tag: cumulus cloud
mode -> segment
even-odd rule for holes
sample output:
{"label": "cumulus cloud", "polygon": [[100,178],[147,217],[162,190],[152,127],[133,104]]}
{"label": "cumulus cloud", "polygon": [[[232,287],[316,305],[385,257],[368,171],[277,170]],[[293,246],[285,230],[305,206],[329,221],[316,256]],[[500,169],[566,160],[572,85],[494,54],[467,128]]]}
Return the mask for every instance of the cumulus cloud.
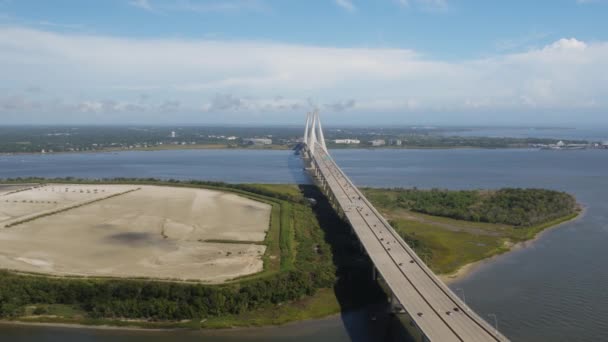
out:
{"label": "cumulus cloud", "polygon": [[566,39],[568,38],[564,38],[557,41],[546,47],[545,48],[546,51],[555,50],[584,50],[587,46],[587,44],[574,38]]}
{"label": "cumulus cloud", "polygon": [[[586,42],[572,38],[561,39],[543,47],[515,53],[506,53],[487,58],[456,61],[435,60],[411,50],[386,48],[334,48],[260,41],[226,41],[171,39],[131,39],[69,33],[54,33],[31,29],[4,27],[0,29],[0,89],[10,89],[0,96],[0,116],[20,111],[27,115],[31,112],[63,113],[51,99],[60,98],[64,107],[81,113],[122,112],[144,112],[157,113],[167,110],[178,112],[234,113],[265,112],[292,113],[308,109],[307,97],[326,105],[325,109],[333,111],[348,110],[354,113],[400,113],[405,116],[429,117],[439,113],[478,112],[488,117],[498,112],[523,113],[545,109],[549,120],[552,111],[608,110],[608,44],[603,42]],[[37,94],[22,91],[33,84],[45,91]],[[173,99],[166,103],[158,99]]]}

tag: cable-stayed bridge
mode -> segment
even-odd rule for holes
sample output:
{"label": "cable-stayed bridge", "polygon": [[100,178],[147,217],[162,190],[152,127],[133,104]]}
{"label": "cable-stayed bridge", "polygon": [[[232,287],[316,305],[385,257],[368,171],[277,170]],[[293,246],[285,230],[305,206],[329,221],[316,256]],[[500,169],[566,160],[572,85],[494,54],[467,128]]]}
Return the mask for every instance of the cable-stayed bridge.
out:
{"label": "cable-stayed bridge", "polygon": [[363,249],[374,264],[373,276],[383,282],[389,290],[393,306],[403,310],[421,341],[508,341],[508,339],[473,311],[437,277],[405,242],[366,198],[334,161],[327,150],[318,111],[307,113],[302,154],[313,177],[338,212],[351,226]]}

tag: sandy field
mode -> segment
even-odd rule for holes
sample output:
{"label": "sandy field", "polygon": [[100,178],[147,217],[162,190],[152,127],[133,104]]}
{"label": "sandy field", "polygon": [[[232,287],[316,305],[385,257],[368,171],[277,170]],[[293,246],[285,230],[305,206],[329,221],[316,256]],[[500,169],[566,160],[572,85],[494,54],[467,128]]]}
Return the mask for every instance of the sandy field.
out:
{"label": "sandy field", "polygon": [[200,189],[151,186],[117,185],[50,185],[12,193],[0,193],[0,268],[57,275],[73,275],[131,277],[147,277],[169,279],[196,280],[213,283],[219,283],[236,277],[261,271],[263,266],[261,258],[266,247],[252,242],[262,242],[269,227],[271,206],[229,193]]}
{"label": "sandy field", "polygon": [[7,193],[12,192],[19,190],[34,187],[39,185],[36,184],[0,184],[0,196],[2,196]]}

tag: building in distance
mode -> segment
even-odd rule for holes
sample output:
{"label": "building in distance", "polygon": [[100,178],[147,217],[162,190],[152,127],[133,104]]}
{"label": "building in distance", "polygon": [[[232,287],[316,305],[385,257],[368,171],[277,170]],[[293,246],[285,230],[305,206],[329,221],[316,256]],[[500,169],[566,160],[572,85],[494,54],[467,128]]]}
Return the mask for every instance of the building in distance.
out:
{"label": "building in distance", "polygon": [[271,145],[272,143],[272,139],[268,138],[246,138],[244,139],[243,140],[243,144],[248,145],[257,145],[255,146],[262,145]]}
{"label": "building in distance", "polygon": [[394,146],[402,146],[402,140],[398,139],[390,139],[389,141],[389,145]]}
{"label": "building in distance", "polygon": [[377,139],[370,141],[370,144],[375,147],[383,146],[386,145],[386,141],[383,139]]}
{"label": "building in distance", "polygon": [[332,141],[336,144],[360,144],[360,140],[356,139],[336,139]]}

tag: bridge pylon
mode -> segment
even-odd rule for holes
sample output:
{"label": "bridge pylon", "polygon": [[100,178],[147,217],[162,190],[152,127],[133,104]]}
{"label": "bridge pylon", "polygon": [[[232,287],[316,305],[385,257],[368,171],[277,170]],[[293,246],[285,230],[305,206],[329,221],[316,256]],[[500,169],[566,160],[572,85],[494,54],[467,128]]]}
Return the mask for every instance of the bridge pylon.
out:
{"label": "bridge pylon", "polygon": [[327,152],[327,148],[321,123],[319,116],[319,111],[320,110],[316,109],[312,112],[308,112],[306,115],[306,122],[304,134],[304,143],[308,148],[311,154],[314,154],[315,148],[318,143],[324,151]]}

